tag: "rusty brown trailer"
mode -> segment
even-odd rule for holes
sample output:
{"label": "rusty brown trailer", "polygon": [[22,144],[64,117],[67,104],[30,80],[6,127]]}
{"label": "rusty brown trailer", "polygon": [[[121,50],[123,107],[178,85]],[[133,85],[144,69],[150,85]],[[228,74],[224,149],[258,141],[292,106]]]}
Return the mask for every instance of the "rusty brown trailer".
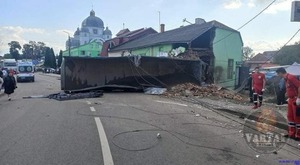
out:
{"label": "rusty brown trailer", "polygon": [[61,73],[61,90],[67,91],[87,89],[106,88],[115,89],[119,88],[124,89],[142,89],[146,87],[170,87],[174,85],[189,82],[201,85],[201,79],[204,63],[200,60],[192,60],[169,58],[152,57],[130,56],[128,57],[101,57],[97,58],[81,57],[64,57]]}

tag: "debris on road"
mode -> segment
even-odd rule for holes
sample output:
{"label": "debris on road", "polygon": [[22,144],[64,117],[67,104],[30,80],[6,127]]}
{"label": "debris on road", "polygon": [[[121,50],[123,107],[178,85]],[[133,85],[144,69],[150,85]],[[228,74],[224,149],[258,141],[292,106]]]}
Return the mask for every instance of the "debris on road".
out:
{"label": "debris on road", "polygon": [[97,98],[103,96],[103,92],[101,91],[90,91],[92,92],[80,93],[69,93],[71,94],[63,93],[53,94],[49,95],[49,99],[54,99],[59,101],[72,100],[78,99],[91,98]]}
{"label": "debris on road", "polygon": [[200,114],[197,114],[194,116],[199,117],[200,117]]}
{"label": "debris on road", "polygon": [[159,132],[157,135],[158,140],[159,139],[161,139],[161,134]]}
{"label": "debris on road", "polygon": [[92,92],[78,93],[59,93],[47,95],[43,95],[29,96],[24,96],[23,99],[28,99],[41,98],[45,98],[54,99],[60,101],[73,100],[77,99],[92,98],[97,98],[103,96],[103,92],[101,91],[90,91]]}
{"label": "debris on road", "polygon": [[221,98],[230,99],[238,101],[241,101],[245,99],[240,95],[234,92],[215,85],[213,85],[201,86],[190,83],[186,83],[184,84],[176,85],[166,92],[165,95],[170,97],[175,96],[183,96],[188,97],[192,96],[203,97],[208,97],[215,96]]}
{"label": "debris on road", "polygon": [[148,87],[150,88],[146,88],[144,91],[145,94],[154,95],[160,95],[164,94],[167,90],[166,88],[162,88],[152,87]]}

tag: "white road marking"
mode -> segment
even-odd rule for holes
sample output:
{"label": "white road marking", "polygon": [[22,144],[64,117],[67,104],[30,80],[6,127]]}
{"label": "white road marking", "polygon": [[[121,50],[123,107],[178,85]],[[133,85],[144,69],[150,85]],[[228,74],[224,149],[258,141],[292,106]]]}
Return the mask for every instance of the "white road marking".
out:
{"label": "white road marking", "polygon": [[86,104],[91,105],[91,102],[89,101],[86,102],[88,103]]}
{"label": "white road marking", "polygon": [[90,107],[90,109],[93,113],[94,112],[96,111],[94,107]]}
{"label": "white road marking", "polygon": [[183,104],[182,104],[174,102],[169,102],[165,101],[155,100],[156,102],[170,104],[177,105],[186,107],[189,105]]}
{"label": "white road marking", "polygon": [[104,165],[114,165],[113,159],[112,156],[109,145],[102,123],[99,117],[95,117],[96,124],[97,126],[100,139],[101,146],[102,148],[102,152],[104,163]]}

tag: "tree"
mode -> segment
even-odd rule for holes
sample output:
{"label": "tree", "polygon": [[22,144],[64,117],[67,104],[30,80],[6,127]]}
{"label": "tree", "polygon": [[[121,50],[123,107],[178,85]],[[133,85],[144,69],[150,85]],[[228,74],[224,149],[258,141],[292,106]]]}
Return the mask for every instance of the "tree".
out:
{"label": "tree", "polygon": [[253,53],[253,49],[247,46],[248,47],[243,47],[243,60],[246,61],[247,61],[253,58],[255,54]]}
{"label": "tree", "polygon": [[294,44],[296,45],[291,45],[283,47],[279,52],[274,58],[274,62],[277,64],[282,65],[290,65],[294,63],[295,62],[300,63],[300,45],[298,44]]}
{"label": "tree", "polygon": [[62,62],[63,54],[62,50],[60,50],[58,58],[58,65],[56,66],[61,67]]}
{"label": "tree", "polygon": [[56,60],[55,55],[53,49],[54,48],[46,47],[45,48],[45,59],[44,66],[47,67],[52,68],[56,68]]}
{"label": "tree", "polygon": [[55,54],[53,48],[51,48],[51,57],[50,55],[51,59],[50,57],[51,61],[51,68],[55,68],[56,70],[56,66],[57,67]]}
{"label": "tree", "polygon": [[12,59],[13,58],[11,54],[7,53],[8,54],[4,54],[3,58],[6,59]]}
{"label": "tree", "polygon": [[21,46],[19,42],[17,41],[12,41],[9,43],[8,44],[10,47],[9,51],[12,56],[15,60],[18,60],[20,57],[19,51],[20,51],[22,47]]}
{"label": "tree", "polygon": [[47,67],[51,67],[51,49],[49,47],[45,47],[45,57],[44,66]]}
{"label": "tree", "polygon": [[23,55],[22,53],[22,58],[27,59],[33,59],[33,57],[34,47],[32,45],[28,44],[24,44],[23,47],[22,51]]}

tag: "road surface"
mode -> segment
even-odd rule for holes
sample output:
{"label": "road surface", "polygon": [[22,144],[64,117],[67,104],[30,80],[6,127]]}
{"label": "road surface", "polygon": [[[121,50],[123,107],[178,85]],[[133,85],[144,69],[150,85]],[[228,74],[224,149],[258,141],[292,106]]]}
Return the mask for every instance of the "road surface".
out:
{"label": "road surface", "polygon": [[61,102],[48,99],[22,99],[23,96],[38,95],[45,95],[59,92],[60,82],[57,77],[36,73],[36,83],[18,83],[18,88],[13,96],[13,101],[8,101],[6,96],[0,97],[0,165],[50,165],[54,164],[89,165],[113,164],[118,165],[199,165],[236,164],[250,165],[269,164],[284,164],[279,162],[286,160],[292,161],[299,160],[300,152],[296,142],[287,145],[276,154],[260,154],[251,149],[245,141],[241,132],[243,125],[235,121],[240,120],[230,116],[224,116],[202,107],[196,105],[155,96],[144,95],[143,93],[105,93],[103,98],[74,100]]}

